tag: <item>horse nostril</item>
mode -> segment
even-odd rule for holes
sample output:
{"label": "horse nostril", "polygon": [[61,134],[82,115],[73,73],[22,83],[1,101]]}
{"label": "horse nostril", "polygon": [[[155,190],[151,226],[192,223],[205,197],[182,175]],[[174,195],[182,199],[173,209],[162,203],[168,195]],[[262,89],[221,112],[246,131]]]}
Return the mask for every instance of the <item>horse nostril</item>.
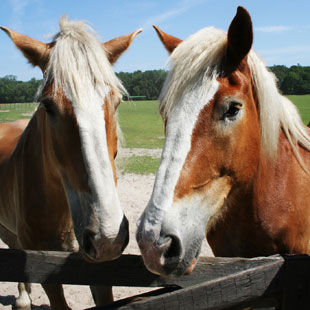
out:
{"label": "horse nostril", "polygon": [[128,219],[124,216],[121,226],[121,228],[124,232],[125,236],[125,239],[122,246],[121,251],[122,253],[127,246],[129,242],[129,224]]}
{"label": "horse nostril", "polygon": [[121,224],[121,230],[124,230],[125,232],[129,232],[129,224],[128,220],[126,216],[124,216]]}
{"label": "horse nostril", "polygon": [[85,253],[92,257],[96,257],[96,249],[94,245],[94,241],[95,237],[96,234],[92,231],[88,229],[87,228],[84,232],[83,237],[83,246]]}
{"label": "horse nostril", "polygon": [[168,235],[167,238],[167,243],[169,243],[169,244],[166,250],[163,255],[166,259],[180,257],[181,255],[182,248],[180,239],[176,236],[174,235]]}
{"label": "horse nostril", "polygon": [[163,251],[161,257],[161,264],[163,269],[165,273],[170,274],[178,265],[180,261],[182,253],[182,246],[181,241],[177,236],[173,235],[167,235],[164,240],[165,240],[165,244],[161,246],[161,247]]}

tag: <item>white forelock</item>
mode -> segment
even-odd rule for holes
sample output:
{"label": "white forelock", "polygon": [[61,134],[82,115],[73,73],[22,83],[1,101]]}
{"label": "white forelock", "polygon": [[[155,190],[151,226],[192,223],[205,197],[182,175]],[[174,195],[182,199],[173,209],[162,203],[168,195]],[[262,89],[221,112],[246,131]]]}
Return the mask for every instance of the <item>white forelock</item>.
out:
{"label": "white forelock", "polygon": [[[166,118],[172,109],[174,105],[180,101],[180,97],[189,92],[194,88],[197,89],[196,85],[198,81],[205,80],[206,84],[209,79],[217,78],[219,73],[214,66],[219,65],[225,50],[226,44],[226,37],[225,32],[212,27],[208,27],[199,31],[178,45],[169,58],[168,62],[171,68],[162,90],[160,97],[160,111],[164,118]],[[203,84],[200,92],[204,91]]]}
{"label": "white forelock", "polygon": [[[196,83],[202,81],[207,83],[220,76],[221,72],[221,64],[225,55],[227,44],[227,33],[221,30],[212,27],[208,27],[199,31],[178,45],[171,55],[168,62],[171,68],[160,96],[160,111],[165,120],[174,106],[180,102],[185,103],[180,98],[185,94],[195,87]],[[277,88],[275,75],[266,68],[263,62],[252,49],[248,55],[248,63],[251,73],[255,89],[258,97],[262,143],[263,151],[270,157],[274,157],[277,151],[279,132],[282,127],[297,157],[298,157],[296,142],[310,150],[310,139],[303,124],[295,106],[290,100],[280,94]],[[201,92],[205,92],[205,86],[200,87]]]}
{"label": "white forelock", "polygon": [[112,88],[117,89],[126,93],[126,91],[115,74],[109,62],[103,45],[100,43],[91,27],[82,21],[69,21],[64,14],[59,20],[60,32],[54,36],[54,40],[55,44],[50,53],[48,66],[45,72],[43,84],[40,89],[43,89],[47,82],[53,80],[54,92],[57,93],[57,90],[61,89],[69,100],[78,105],[85,105],[93,95],[98,96],[103,100],[110,92]]}

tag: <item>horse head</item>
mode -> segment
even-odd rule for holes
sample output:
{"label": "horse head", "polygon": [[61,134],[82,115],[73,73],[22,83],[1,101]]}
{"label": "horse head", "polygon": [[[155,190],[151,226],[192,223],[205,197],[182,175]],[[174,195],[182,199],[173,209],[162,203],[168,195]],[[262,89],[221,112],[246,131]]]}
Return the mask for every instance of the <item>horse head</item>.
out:
{"label": "horse head", "polygon": [[145,263],[151,272],[168,276],[177,276],[193,270],[199,255],[202,241],[208,231],[214,227],[236,195],[241,184],[249,184],[257,168],[261,146],[260,131],[256,94],[252,85],[252,78],[248,60],[253,38],[252,22],[249,14],[244,8],[240,7],[231,23],[227,34],[223,31],[210,27],[201,30],[184,41],[167,34],[155,26],[160,39],[169,53],[171,68],[161,94],[160,110],[165,124],[166,139],[151,198],[139,221],[137,239]]}
{"label": "horse head", "polygon": [[[50,171],[51,175],[58,175],[64,189],[72,217],[75,234],[81,250],[88,259],[95,261],[109,260],[116,258],[122,253],[128,242],[128,222],[122,210],[116,189],[117,182],[114,159],[117,153],[117,118],[116,111],[125,90],[113,71],[111,66],[130,45],[132,41],[141,30],[132,33],[101,44],[97,39],[91,28],[81,21],[69,21],[64,15],[60,20],[60,31],[51,43],[46,44],[7,28],[1,27],[8,35],[32,65],[40,67],[44,76],[39,95],[40,103],[37,112],[37,126],[44,142],[42,147],[45,158],[42,168]],[[52,188],[58,185],[50,183]]]}

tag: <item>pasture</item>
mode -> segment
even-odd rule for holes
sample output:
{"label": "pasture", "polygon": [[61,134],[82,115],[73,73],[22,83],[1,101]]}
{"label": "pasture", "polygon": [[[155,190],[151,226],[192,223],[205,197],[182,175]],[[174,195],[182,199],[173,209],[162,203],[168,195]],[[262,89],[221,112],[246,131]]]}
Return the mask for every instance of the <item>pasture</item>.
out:
{"label": "pasture", "polygon": [[[120,125],[126,141],[126,147],[131,148],[160,148],[163,146],[164,134],[162,119],[158,111],[158,101],[152,100],[154,101],[125,101],[120,104],[118,111]],[[38,104],[36,103],[8,104],[0,103],[0,122],[7,122],[22,118],[30,118],[30,116],[35,110]],[[294,102],[300,113],[305,124],[310,120],[310,95],[288,95],[287,97]]]}
{"label": "pasture", "polygon": [[[158,101],[125,101],[119,106],[118,113],[119,122],[124,136],[124,140],[123,147],[129,148],[159,149],[163,147],[164,139],[164,131],[162,119],[158,111]],[[135,155],[128,158],[123,158],[119,160],[118,165],[122,172],[127,173],[144,174],[155,173],[161,159],[150,156],[139,156]],[[38,103],[27,103],[25,104],[0,104],[0,122],[7,122],[22,118],[29,118],[36,108]],[[287,97],[294,102],[300,113],[303,121],[306,125],[310,120],[310,95],[291,95]]]}
{"label": "pasture", "polygon": [[[118,113],[119,121],[124,138],[123,148],[132,148],[159,149],[163,147],[164,137],[163,123],[161,117],[158,112],[158,101],[124,101],[119,107]],[[123,158],[117,161],[119,168],[125,173],[146,174],[155,173],[158,167],[160,159],[153,156],[132,156],[129,158]],[[0,122],[8,122],[23,118],[29,118],[35,110],[37,106],[37,103],[26,103],[24,104],[0,104]]]}
{"label": "pasture", "polygon": [[38,105],[38,103],[21,103],[11,104],[1,103],[0,106],[0,122],[10,122],[19,119],[29,119],[34,112]]}
{"label": "pasture", "polygon": [[288,95],[287,97],[296,105],[298,109],[304,123],[305,124],[307,125],[309,123],[310,119],[310,95]]}
{"label": "pasture", "polygon": [[164,132],[162,119],[158,112],[158,101],[125,101],[119,107],[119,122],[125,138],[125,147],[130,148],[145,148],[149,149],[158,148],[162,148],[164,140]]}
{"label": "pasture", "polygon": [[[124,146],[127,148],[142,148],[151,149],[162,148],[164,141],[164,131],[162,119],[158,111],[158,101],[127,101],[120,104],[118,111],[119,122],[124,136],[125,141]],[[0,104],[0,122],[7,122],[22,118],[29,118],[37,106],[37,103],[26,103],[22,104]],[[294,102],[300,113],[303,121],[306,125],[310,120],[310,95],[289,95],[288,98]]]}

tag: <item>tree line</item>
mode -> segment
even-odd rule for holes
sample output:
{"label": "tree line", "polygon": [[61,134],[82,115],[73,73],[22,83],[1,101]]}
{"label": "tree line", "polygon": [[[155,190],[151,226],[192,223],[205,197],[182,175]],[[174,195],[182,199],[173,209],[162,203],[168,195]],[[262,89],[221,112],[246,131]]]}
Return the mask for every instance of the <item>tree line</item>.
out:
{"label": "tree line", "polygon": [[276,65],[268,68],[276,75],[278,82],[278,86],[281,91],[284,95],[297,95],[310,94],[310,66],[306,66],[296,65],[292,66],[289,68],[283,65]]}
{"label": "tree line", "polygon": [[[126,89],[127,89],[129,96],[143,96],[147,100],[156,100],[160,93],[162,87],[167,75],[167,71],[163,70],[149,70],[143,72],[139,70],[131,73],[125,72],[118,72],[117,74]],[[285,95],[293,94],[297,95],[304,94],[310,94],[310,67],[298,65],[287,67],[283,65],[277,65],[269,67],[269,68],[276,76],[278,80],[278,86],[281,92]],[[36,92],[41,82],[41,81],[34,78],[26,82],[22,81],[18,81],[16,76],[11,75],[0,78],[0,103],[8,103],[31,102],[34,100]],[[129,97],[124,96],[125,100]]]}
{"label": "tree line", "polygon": [[151,70],[143,72],[139,70],[132,73],[124,72],[120,72],[116,74],[122,82],[130,97],[131,96],[146,96],[146,100],[156,100],[159,95],[164,82],[167,76],[167,71],[163,70]]}
{"label": "tree line", "polygon": [[22,81],[18,81],[16,76],[12,75],[8,75],[0,79],[0,103],[14,103],[33,102],[38,88],[41,82],[41,81],[34,78],[26,82]]}

